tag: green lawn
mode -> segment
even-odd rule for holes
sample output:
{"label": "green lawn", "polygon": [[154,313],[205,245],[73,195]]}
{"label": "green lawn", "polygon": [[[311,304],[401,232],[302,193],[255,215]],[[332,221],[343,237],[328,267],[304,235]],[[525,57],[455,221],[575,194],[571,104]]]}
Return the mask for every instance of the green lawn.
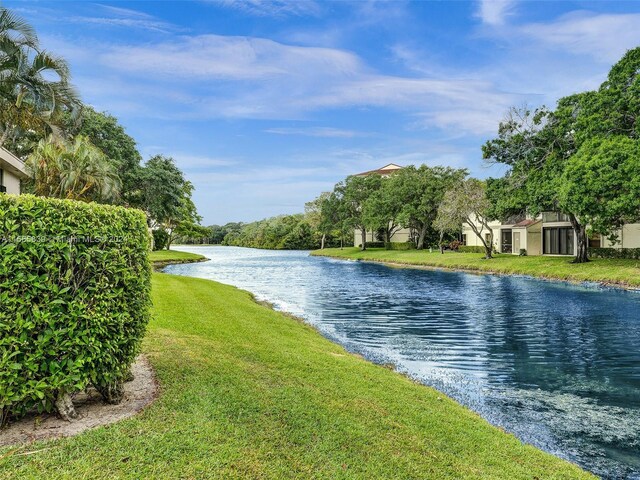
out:
{"label": "green lawn", "polygon": [[482,254],[449,252],[445,253],[412,250],[408,251],[401,251],[378,249],[368,249],[362,253],[358,248],[333,248],[314,251],[315,255],[422,266],[426,266],[510,274],[519,274],[574,281],[591,281],[633,286],[640,286],[640,261],[620,259],[595,259],[585,264],[571,264],[571,258],[564,257],[532,256],[521,257],[513,255],[499,254],[490,260],[484,259]]}
{"label": "green lawn", "polygon": [[196,254],[174,250],[160,250],[150,252],[150,259],[154,265],[159,266],[167,265],[173,263],[183,263],[203,261],[206,257]]}
{"label": "green lawn", "polygon": [[301,322],[256,303],[247,292],[206,280],[155,273],[153,277],[154,315],[143,348],[155,368],[161,387],[161,397],[137,417],[106,427],[97,428],[73,438],[0,449],[0,478],[24,479],[87,478],[231,478],[421,479],[500,478],[509,479],[594,478],[571,464],[522,443],[436,391],[417,384],[390,370],[370,363],[348,353]]}

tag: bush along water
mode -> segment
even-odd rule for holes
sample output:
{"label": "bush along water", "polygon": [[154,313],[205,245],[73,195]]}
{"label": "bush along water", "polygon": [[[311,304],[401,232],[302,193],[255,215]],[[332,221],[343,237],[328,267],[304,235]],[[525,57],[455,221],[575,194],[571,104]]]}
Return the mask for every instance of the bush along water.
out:
{"label": "bush along water", "polygon": [[625,259],[640,259],[640,248],[589,248],[589,256],[592,258],[602,258]]}
{"label": "bush along water", "polygon": [[0,195],[0,424],[34,409],[40,412],[58,411],[64,419],[75,417],[71,394],[93,385],[109,403],[119,403],[123,394],[122,385],[137,354],[149,319],[150,297],[150,264],[148,256],[150,241],[144,213],[138,210],[81,202],[24,196]]}

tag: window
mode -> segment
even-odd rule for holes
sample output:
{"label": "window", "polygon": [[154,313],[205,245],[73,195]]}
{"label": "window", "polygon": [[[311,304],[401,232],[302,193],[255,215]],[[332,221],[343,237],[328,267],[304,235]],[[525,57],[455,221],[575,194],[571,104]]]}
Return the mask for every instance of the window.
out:
{"label": "window", "polygon": [[491,245],[492,242],[491,235],[490,233],[486,233],[485,236],[485,242],[488,244],[486,245]]}
{"label": "window", "polygon": [[501,253],[512,253],[512,229],[501,229]]}
{"label": "window", "polygon": [[554,222],[569,222],[570,220],[568,215],[558,212],[543,212],[542,217],[543,215],[543,222],[547,223]]}
{"label": "window", "polygon": [[572,228],[568,227],[561,227],[559,228],[544,228],[543,241],[543,254],[568,255],[574,255],[574,232]]}
{"label": "window", "polygon": [[599,234],[595,234],[589,237],[589,248],[599,248],[602,246],[601,243],[601,238]]}
{"label": "window", "polygon": [[462,245],[466,246],[467,244],[467,236],[466,234],[462,234],[461,239]]}

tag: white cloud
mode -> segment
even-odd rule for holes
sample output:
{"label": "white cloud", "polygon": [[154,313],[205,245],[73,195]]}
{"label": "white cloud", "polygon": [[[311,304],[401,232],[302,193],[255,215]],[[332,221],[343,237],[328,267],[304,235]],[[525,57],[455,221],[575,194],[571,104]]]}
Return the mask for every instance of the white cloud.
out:
{"label": "white cloud", "polygon": [[112,27],[136,28],[161,32],[168,32],[177,30],[176,27],[168,23],[150,18],[121,18],[105,17],[83,16],[72,16],[67,19],[71,22],[85,24],[91,24]]}
{"label": "white cloud", "polygon": [[[442,127],[451,125],[449,120],[439,125],[437,120],[467,110],[474,119],[471,132],[489,132],[479,127],[499,119],[493,114],[500,107],[500,115],[513,103],[520,100],[517,95],[500,92],[492,82],[446,74],[411,77],[380,74],[369,67],[356,55],[348,51],[332,48],[304,47],[284,44],[269,39],[212,35],[181,36],[172,41],[146,45],[109,47],[97,55],[97,60],[113,71],[140,78],[147,85],[151,82],[170,82],[169,90],[191,90],[183,85],[194,85],[198,90],[198,99],[185,99],[180,109],[172,109],[176,118],[183,118],[181,111],[187,108],[193,118],[216,118],[220,117],[287,120],[304,118],[311,112],[319,110],[353,108],[389,108],[416,114],[433,112],[429,126]],[[315,136],[341,136],[340,132],[316,130],[306,133]],[[488,107],[490,115],[485,122],[476,121]],[[460,118],[459,128],[467,128],[467,122]]]}
{"label": "white cloud", "polygon": [[591,56],[603,62],[615,62],[624,54],[627,49],[640,45],[640,14],[599,14],[591,12],[579,11],[564,15],[551,23],[531,23],[518,28],[517,32],[523,36],[562,52]]}
{"label": "white cloud", "polygon": [[203,79],[208,80],[220,79],[235,80],[262,79],[273,77],[303,77],[348,75],[363,69],[358,57],[350,52],[326,48],[289,46],[268,39],[248,37],[209,35],[179,37],[172,41],[142,46],[127,46],[115,47],[102,55],[102,62],[115,69],[136,73],[163,75],[189,80]]}
{"label": "white cloud", "polygon": [[369,134],[365,132],[361,132],[350,130],[346,130],[327,127],[308,127],[298,128],[280,127],[278,128],[270,128],[265,130],[265,132],[281,135],[295,135],[315,137],[342,138],[350,138],[364,136],[368,136]]}
{"label": "white cloud", "polygon": [[321,7],[316,1],[310,0],[213,0],[212,3],[238,10],[250,15],[257,16],[282,18],[292,16],[318,16],[321,12]]}
{"label": "white cloud", "polygon": [[513,9],[516,3],[512,0],[479,0],[478,10],[476,16],[485,24],[492,26],[503,25],[506,21],[507,17],[513,14]]}

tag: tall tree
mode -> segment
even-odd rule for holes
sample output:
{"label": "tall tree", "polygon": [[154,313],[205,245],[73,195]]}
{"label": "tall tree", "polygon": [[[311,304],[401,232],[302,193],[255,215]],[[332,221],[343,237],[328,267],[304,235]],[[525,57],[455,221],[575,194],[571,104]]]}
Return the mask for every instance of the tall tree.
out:
{"label": "tall tree", "polygon": [[202,219],[198,214],[196,207],[191,197],[193,192],[193,186],[191,182],[186,181],[182,184],[181,193],[180,204],[178,208],[173,210],[164,220],[162,226],[168,234],[166,247],[167,251],[178,236],[184,236],[189,234],[198,232],[202,233],[200,223]]}
{"label": "tall tree", "polygon": [[179,211],[184,205],[185,186],[187,182],[182,172],[176,165],[172,157],[157,155],[150,158],[141,170],[140,191],[140,204],[147,213],[150,227],[155,227],[172,219],[180,217]]}
{"label": "tall tree", "polygon": [[0,146],[21,131],[35,130],[44,134],[50,133],[59,134],[57,126],[61,119],[62,113],[69,110],[77,111],[80,105],[79,97],[70,82],[69,68],[65,60],[39,48],[38,41],[34,31],[27,23],[4,8],[0,7]]}
{"label": "tall tree", "polygon": [[320,243],[320,248],[324,250],[327,236],[333,227],[333,221],[327,222],[327,217],[328,211],[326,203],[331,201],[332,192],[322,192],[317,198],[312,201],[305,203],[305,214],[306,220],[312,229],[319,232],[321,236]]}
{"label": "tall tree", "polygon": [[92,107],[84,106],[78,121],[70,115],[65,116],[65,132],[71,136],[82,135],[88,137],[95,146],[101,149],[108,158],[115,164],[122,183],[121,203],[132,206],[141,206],[141,192],[140,187],[142,158],[136,146],[135,140],[129,135],[115,117],[105,112],[96,112]]}
{"label": "tall tree", "polygon": [[569,160],[563,174],[560,194],[561,202],[590,226],[593,231],[608,236],[615,241],[618,229],[626,223],[637,222],[640,218],[640,141],[622,136],[604,138],[597,137],[584,142],[576,154]]}
{"label": "tall tree", "polygon": [[364,176],[350,176],[345,180],[336,185],[334,192],[339,200],[341,216],[344,220],[346,225],[360,232],[361,236],[361,250],[366,250],[366,233],[368,229],[377,226],[368,223],[368,219],[365,214],[365,204],[374,193],[380,188],[382,179],[380,175],[374,174]]}
{"label": "tall tree", "polygon": [[444,197],[438,209],[435,225],[445,231],[452,229],[454,225],[468,225],[480,240],[485,249],[485,258],[492,259],[493,247],[493,232],[489,224],[491,205],[486,195],[486,183],[476,179],[470,178],[457,183],[445,193]]}
{"label": "tall tree", "polygon": [[401,227],[399,220],[400,215],[404,206],[402,198],[396,190],[395,185],[390,178],[384,178],[379,189],[374,191],[364,204],[364,217],[365,221],[371,228],[382,232],[385,243],[391,242],[392,237]]}
{"label": "tall tree", "polygon": [[388,179],[388,187],[397,197],[402,205],[399,215],[399,220],[401,224],[414,230],[417,234],[417,249],[424,249],[425,241],[430,230],[433,231],[433,224],[446,191],[464,178],[467,174],[466,170],[440,166],[432,167],[422,165],[417,168],[412,166],[406,167]]}
{"label": "tall tree", "polygon": [[[576,263],[588,262],[588,246],[587,223],[593,219],[575,200],[566,190],[564,182],[578,172],[573,156],[578,156],[584,143],[599,138],[615,137],[640,138],[640,47],[628,51],[611,69],[606,80],[597,91],[585,92],[560,99],[554,112],[543,108],[532,112],[527,109],[514,109],[506,120],[500,124],[498,137],[486,143],[483,147],[484,158],[511,166],[509,178],[515,187],[514,191],[524,187],[530,212],[534,214],[544,210],[556,210],[567,214],[577,237]],[[621,141],[615,140],[616,145],[620,147]],[[625,190],[619,190],[622,198]]]}

